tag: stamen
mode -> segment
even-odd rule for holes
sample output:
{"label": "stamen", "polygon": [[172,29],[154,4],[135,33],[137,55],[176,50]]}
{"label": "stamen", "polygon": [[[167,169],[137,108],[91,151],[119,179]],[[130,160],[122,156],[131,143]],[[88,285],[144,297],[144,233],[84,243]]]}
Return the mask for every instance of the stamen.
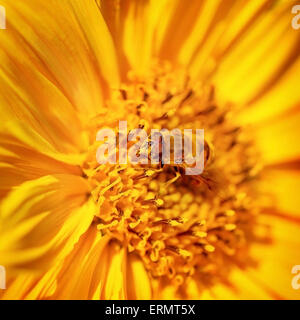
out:
{"label": "stamen", "polygon": [[215,247],[211,245],[205,245],[204,248],[207,252],[211,253],[215,251]]}
{"label": "stamen", "polygon": [[[185,281],[191,276],[213,284],[216,278],[226,278],[232,264],[245,265],[250,244],[254,241],[262,241],[263,235],[254,232],[257,214],[260,210],[260,201],[253,182],[258,179],[261,166],[251,144],[244,136],[244,129],[231,123],[227,104],[219,104],[215,87],[192,81],[184,70],[174,68],[169,64],[162,63],[153,67],[145,78],[130,72],[128,83],[123,85],[107,103],[106,110],[117,110],[104,125],[117,131],[118,120],[128,120],[129,127],[143,129],[149,134],[149,129],[205,129],[204,160],[204,171],[201,175],[189,176],[185,175],[186,163],[181,163],[138,165],[99,165],[95,159],[96,144],[92,146],[82,169],[85,178],[91,186],[93,198],[97,206],[93,223],[101,233],[119,241],[130,251],[139,256],[149,274],[154,277],[159,277],[166,281],[172,281],[183,290]],[[103,126],[102,115],[93,119],[93,129],[90,134],[90,140],[95,139],[95,129]],[[232,257],[229,263],[228,256]]]}

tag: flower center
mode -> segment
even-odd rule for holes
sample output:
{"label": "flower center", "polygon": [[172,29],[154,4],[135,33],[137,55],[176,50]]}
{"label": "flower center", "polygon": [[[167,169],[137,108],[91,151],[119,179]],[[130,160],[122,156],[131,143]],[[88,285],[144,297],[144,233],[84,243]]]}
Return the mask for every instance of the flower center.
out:
{"label": "flower center", "polygon": [[169,164],[132,165],[112,164],[99,165],[96,160],[96,152],[97,144],[92,144],[89,154],[83,169],[93,188],[92,195],[98,207],[94,222],[100,232],[120,241],[130,252],[139,255],[151,277],[161,277],[180,285],[189,277],[201,277],[202,281],[210,282],[214,279],[224,277],[233,264],[244,265],[248,263],[248,247],[256,238],[255,231],[256,217],[260,209],[256,187],[259,171],[256,152],[243,129],[235,125],[231,106],[218,103],[215,96],[214,87],[191,81],[184,70],[174,69],[167,63],[153,68],[147,77],[143,78],[130,74],[128,84],[124,85],[121,90],[115,91],[111,100],[107,102],[105,112],[91,121],[91,139],[95,139],[96,131],[103,127],[117,129],[119,120],[127,120],[129,129],[142,128],[149,133],[151,129],[205,129],[205,164],[203,174],[195,176],[184,175],[183,165]]}

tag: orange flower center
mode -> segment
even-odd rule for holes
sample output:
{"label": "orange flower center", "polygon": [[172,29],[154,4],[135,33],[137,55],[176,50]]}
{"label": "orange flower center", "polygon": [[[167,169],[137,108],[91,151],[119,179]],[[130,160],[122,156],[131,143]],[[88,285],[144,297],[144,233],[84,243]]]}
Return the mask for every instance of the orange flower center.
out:
{"label": "orange flower center", "polygon": [[139,256],[152,277],[161,277],[180,285],[189,277],[201,277],[202,281],[209,282],[217,278],[225,278],[228,271],[235,264],[242,266],[249,264],[248,252],[249,245],[258,238],[255,234],[256,217],[260,210],[260,202],[255,188],[259,174],[258,157],[244,130],[235,125],[231,106],[218,103],[213,87],[191,81],[184,70],[174,69],[167,64],[154,67],[147,77],[142,79],[130,73],[128,83],[115,93],[112,99],[107,102],[105,120],[101,114],[90,122],[91,136],[95,137],[97,130],[105,126],[117,130],[119,120],[127,120],[129,129],[141,127],[149,133],[152,128],[161,129],[205,129],[205,171],[199,176],[186,176],[183,167],[174,163],[167,165],[133,165],[111,164],[99,165],[96,160],[97,143],[93,144],[83,169],[93,188],[92,195],[98,207],[94,220],[99,232],[119,241],[130,252]]}

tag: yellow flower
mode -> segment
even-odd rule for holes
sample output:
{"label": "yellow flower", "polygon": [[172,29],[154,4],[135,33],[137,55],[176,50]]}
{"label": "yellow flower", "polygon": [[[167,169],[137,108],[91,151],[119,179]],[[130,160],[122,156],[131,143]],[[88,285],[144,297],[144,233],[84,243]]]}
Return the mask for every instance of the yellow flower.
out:
{"label": "yellow flower", "polygon": [[[230,299],[298,299],[300,293],[292,287],[292,267],[300,264],[299,244],[300,206],[299,195],[300,117],[298,79],[300,70],[299,47],[300,33],[291,27],[291,9],[297,1],[264,1],[213,0],[207,1],[157,0],[48,0],[15,1],[3,0],[7,15],[7,30],[1,30],[0,113],[2,124],[0,132],[0,264],[7,269],[7,289],[0,292],[1,299],[149,299],[153,298]],[[169,165],[99,165],[96,160],[96,132],[103,127],[117,128],[119,120],[127,120],[129,129],[141,127],[148,132],[153,128],[205,128],[205,170],[200,176],[184,176],[182,167],[173,163]]]}

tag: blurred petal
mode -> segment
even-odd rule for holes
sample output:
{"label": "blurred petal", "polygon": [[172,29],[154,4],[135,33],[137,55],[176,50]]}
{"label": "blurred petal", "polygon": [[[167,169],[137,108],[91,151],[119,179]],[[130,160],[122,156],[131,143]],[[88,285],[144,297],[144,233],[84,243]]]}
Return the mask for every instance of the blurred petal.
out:
{"label": "blurred petal", "polygon": [[57,276],[57,288],[55,294],[50,298],[55,299],[77,299],[82,300],[95,298],[98,299],[97,294],[103,287],[104,280],[109,267],[106,262],[106,258],[108,253],[108,244],[109,237],[102,237],[94,224],[81,238],[70,255],[66,258],[60,271]]}
{"label": "blurred petal", "polygon": [[253,280],[266,290],[276,295],[285,299],[299,299],[300,295],[299,290],[293,289],[291,282],[294,275],[292,274],[291,270],[294,265],[299,265],[300,257],[299,244],[300,246],[299,237],[300,228],[298,224],[292,223],[282,219],[271,216],[264,217],[261,217],[261,222],[265,223],[271,226],[272,233],[274,240],[272,244],[268,246],[258,245],[253,246],[252,254],[259,264],[257,268],[249,271],[249,276],[251,276]]}
{"label": "blurred petal", "polygon": [[[196,28],[197,23],[203,9],[206,6],[213,9],[215,7],[215,3],[220,1],[211,1],[206,5],[203,1],[190,1],[188,6],[185,1],[175,0],[168,0],[170,1],[165,1],[163,15],[164,19],[160,19],[158,26],[157,49],[158,54],[162,59],[177,60],[178,54],[183,47],[184,42],[192,35],[192,31],[194,27]],[[213,6],[209,3],[213,2]]]}
{"label": "blurred petal", "polygon": [[[199,66],[202,60],[211,58],[212,45],[216,45],[225,29],[221,21],[226,19],[237,3],[237,1],[233,0],[223,1],[217,0],[198,2],[201,6],[198,10],[194,10],[194,14],[198,13],[193,26],[189,33],[187,32],[181,44],[181,48],[179,50],[179,61],[185,65],[194,65],[191,69],[191,74],[194,75],[196,71],[195,69],[195,65]],[[198,4],[196,0],[194,4]]]}
{"label": "blurred petal", "polygon": [[299,57],[299,33],[295,32],[291,27],[291,9],[294,2],[277,1],[273,8],[249,28],[246,34],[222,61],[214,78],[215,85],[218,87],[220,96],[226,101],[231,101],[237,104],[242,105],[253,101],[264,94],[275,85]]}
{"label": "blurred petal", "polygon": [[257,125],[252,126],[252,130],[251,134],[254,136],[256,144],[261,154],[264,163],[269,164],[280,163],[293,160],[298,159],[300,154],[300,145],[298,142],[300,138],[300,130],[299,126],[300,116],[300,110],[296,110],[295,112],[283,116],[274,120]]}
{"label": "blurred petal", "polygon": [[[21,300],[26,299],[27,293],[31,291],[29,290],[34,290],[38,283],[37,277],[35,276],[22,273],[22,274],[15,278],[7,279],[7,289],[5,290],[1,290],[0,293],[0,299],[3,300]],[[9,276],[10,272],[9,270],[5,270],[7,271],[7,276]]]}
{"label": "blurred petal", "polygon": [[95,212],[95,205],[93,201],[86,201],[89,188],[84,179],[70,175],[57,175],[53,176],[46,176],[39,179],[26,182],[12,192],[5,198],[1,204],[0,247],[0,260],[1,264],[14,269],[42,270],[65,257],[71,250],[80,237],[87,229],[91,223]]}
{"label": "blurred petal", "polygon": [[221,300],[269,300],[274,298],[274,296],[270,295],[268,291],[267,291],[261,286],[251,279],[248,275],[248,270],[233,269],[228,279],[228,281],[231,285],[226,286],[225,284],[220,284],[215,286],[211,289],[213,297],[216,299]]}
{"label": "blurred petal", "polygon": [[91,298],[96,286],[100,282],[103,275],[99,270],[101,270],[101,260],[103,250],[107,243],[108,238],[102,238],[96,228],[91,227],[86,233],[82,235],[80,239],[70,254],[65,259],[65,260],[54,265],[51,269],[41,276],[24,273],[19,274],[8,281],[7,289],[0,298],[4,299],[74,299],[79,300]]}
{"label": "blurred petal", "polygon": [[94,69],[97,73],[98,77],[105,79],[106,82],[109,88],[118,86],[119,82],[119,73],[115,50],[112,39],[107,26],[97,7],[96,1],[69,0],[69,3],[72,8],[77,21],[84,36],[88,43],[88,48],[92,55],[91,58],[94,64]]}
{"label": "blurred petal", "polygon": [[133,255],[129,255],[128,259],[127,268],[127,285],[128,299],[135,300],[144,300],[151,299],[152,294],[151,291],[150,279],[141,260],[137,256]]}
{"label": "blurred petal", "polygon": [[[60,90],[55,86],[30,64],[26,66],[26,59],[20,55],[12,60],[6,56],[2,59],[0,59],[5,66],[4,70],[0,70],[0,76],[1,82],[0,89],[1,95],[0,102],[1,100],[0,114],[3,122],[13,122],[15,127],[25,126],[30,128],[35,131],[59,151],[68,153],[82,150],[84,146],[84,142],[82,133],[82,127],[73,107]],[[19,48],[15,48],[13,52],[19,52]]]}
{"label": "blurred petal", "polygon": [[[6,95],[8,100],[13,98],[20,104],[26,102],[28,110],[19,110],[28,113],[32,119],[32,114],[37,107],[31,104],[42,99],[46,104],[47,112],[51,114],[49,110],[49,102],[52,102],[52,113],[57,116],[57,112],[62,108],[70,113],[71,105],[74,110],[81,112],[81,117],[86,119],[97,114],[103,103],[103,97],[106,93],[106,88],[118,86],[118,69],[113,46],[109,33],[101,15],[94,1],[88,1],[83,6],[82,1],[63,1],[53,0],[45,2],[34,0],[29,4],[22,1],[13,2],[5,0],[4,4],[7,10],[7,32],[1,34],[1,45],[3,49],[1,56],[2,64],[4,68],[3,75],[8,85],[13,88]],[[46,88],[55,94],[51,100],[51,94],[47,92]],[[16,93],[10,93],[13,89]],[[74,125],[70,120],[69,124]],[[31,91],[35,89],[35,94]]]}
{"label": "blurred petal", "polygon": [[126,249],[121,247],[118,243],[112,242],[108,248],[107,247],[108,252],[107,269],[106,277],[104,279],[103,291],[101,293],[101,299],[110,300],[122,300],[127,299],[127,295],[126,290],[127,290],[126,283]]}
{"label": "blurred petal", "polygon": [[132,69],[140,73],[147,70],[152,62],[155,46],[157,42],[157,33],[158,29],[157,26],[162,14],[166,14],[163,10],[166,1],[140,0],[126,0],[118,2],[111,0],[98,0],[99,7],[112,34],[115,44],[118,49],[118,57],[121,63],[121,67],[124,74],[124,80],[126,80],[127,71]]}
{"label": "blurred petal", "polygon": [[39,178],[46,175],[60,173],[82,175],[82,170],[78,167],[82,160],[80,155],[66,155],[59,152],[46,140],[31,128],[21,123],[11,122],[4,124],[0,131],[0,173],[1,177],[0,194],[0,198],[7,194],[11,188],[20,184],[27,180]]}
{"label": "blurred petal", "polygon": [[245,108],[242,108],[237,118],[239,122],[247,124],[256,123],[262,124],[266,121],[270,121],[276,117],[283,115],[294,109],[300,108],[300,90],[299,92],[298,87],[300,68],[300,58],[290,67],[286,71],[272,89],[268,91],[262,97]]}
{"label": "blurred petal", "polygon": [[[300,171],[296,171],[278,170],[272,169],[266,171],[263,179],[261,188],[262,192],[266,192],[266,191],[272,195],[272,206],[278,215],[280,212],[282,216],[288,218],[286,219],[291,219],[295,218],[295,224],[297,219],[299,220],[298,222],[300,225],[300,199],[299,195],[300,185]],[[272,210],[269,211],[272,213]]]}

